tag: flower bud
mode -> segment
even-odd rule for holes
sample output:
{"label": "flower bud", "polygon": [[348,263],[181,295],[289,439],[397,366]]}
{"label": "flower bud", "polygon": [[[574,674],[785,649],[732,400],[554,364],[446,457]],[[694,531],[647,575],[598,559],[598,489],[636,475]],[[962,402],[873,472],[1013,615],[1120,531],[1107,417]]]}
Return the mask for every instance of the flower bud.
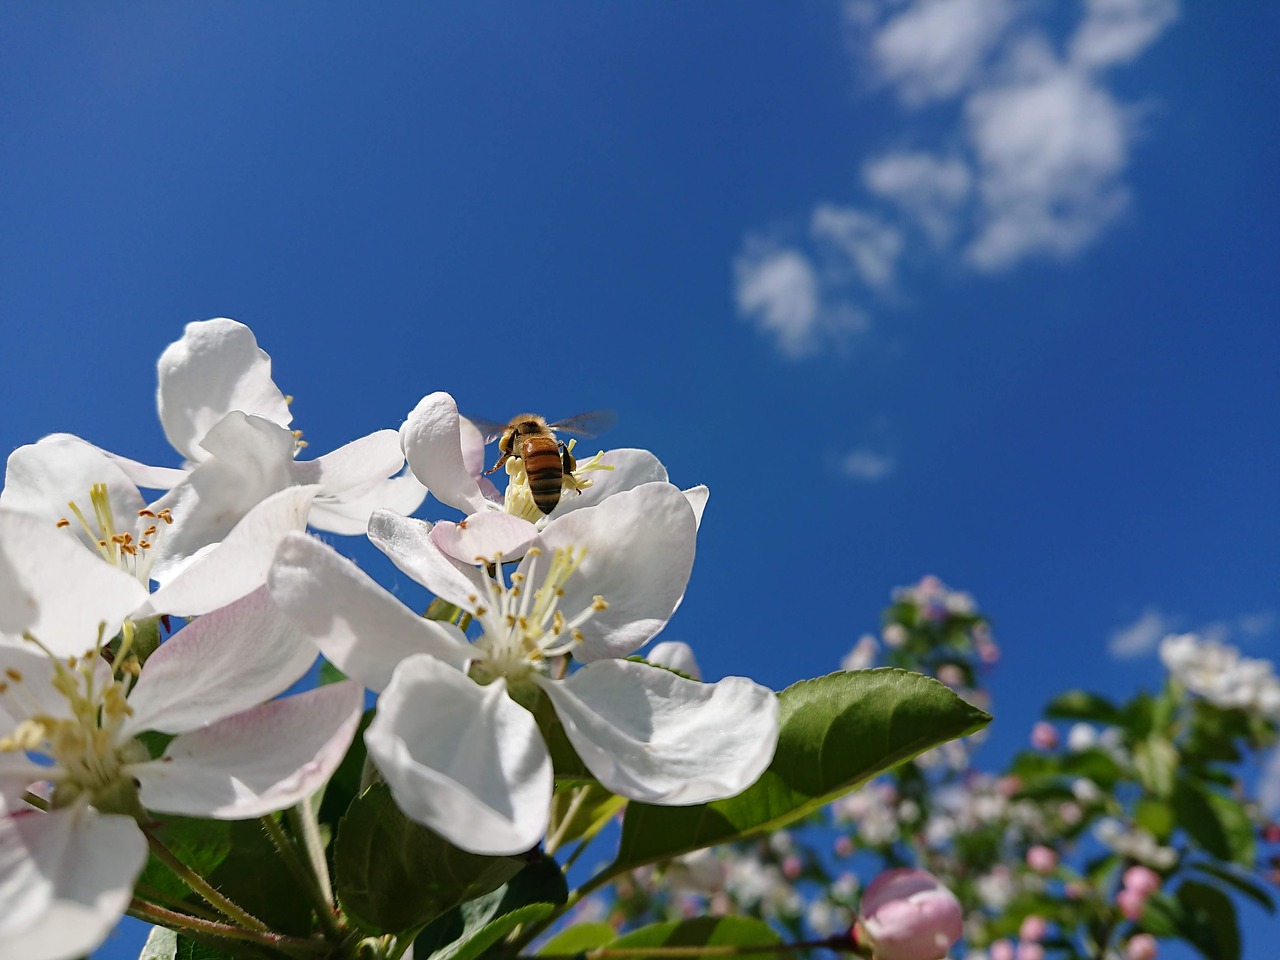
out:
{"label": "flower bud", "polygon": [[1037,874],[1046,875],[1053,873],[1058,864],[1058,856],[1055,851],[1045,845],[1034,845],[1027,850],[1026,861],[1029,868]]}
{"label": "flower bud", "polygon": [[1125,918],[1135,923],[1141,916],[1147,896],[1131,888],[1125,887],[1116,894],[1116,905]]}
{"label": "flower bud", "polygon": [[1015,960],[1015,949],[1013,944],[1007,939],[1000,939],[992,943],[989,950],[990,956],[990,960]]}
{"label": "flower bud", "polygon": [[1124,955],[1127,960],[1156,960],[1158,953],[1158,943],[1155,937],[1147,933],[1138,933],[1128,941]]}
{"label": "flower bud", "polygon": [[1122,880],[1122,886],[1126,889],[1133,890],[1144,898],[1158,890],[1163,882],[1160,875],[1148,867],[1141,865],[1134,865],[1125,871]]}
{"label": "flower bud", "polygon": [[1041,720],[1033,726],[1030,737],[1032,745],[1038,750],[1047,751],[1056,749],[1059,744],[1059,735],[1057,729],[1051,724]]}
{"label": "flower bud", "polygon": [[963,933],[963,916],[959,900],[935,877],[922,869],[901,868],[882,873],[865,889],[860,906],[862,924],[872,943],[876,960],[941,960]]}
{"label": "flower bud", "polygon": [[1048,929],[1047,921],[1043,917],[1032,914],[1024,918],[1019,929],[1019,939],[1024,942],[1039,943],[1045,936]]}

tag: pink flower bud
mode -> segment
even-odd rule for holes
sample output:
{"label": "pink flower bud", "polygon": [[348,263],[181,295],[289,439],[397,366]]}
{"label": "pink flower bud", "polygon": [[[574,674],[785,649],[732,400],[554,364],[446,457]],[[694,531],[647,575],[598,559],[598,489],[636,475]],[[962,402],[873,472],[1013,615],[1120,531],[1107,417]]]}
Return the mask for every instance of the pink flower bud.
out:
{"label": "pink flower bud", "polygon": [[1128,941],[1125,954],[1126,960],[1156,960],[1158,953],[1158,943],[1155,937],[1147,933],[1138,933]]}
{"label": "pink flower bud", "polygon": [[1141,916],[1147,896],[1133,889],[1125,887],[1116,894],[1116,905],[1126,919],[1134,922],[1138,921]]}
{"label": "pink flower bud", "polygon": [[800,876],[803,866],[801,859],[797,856],[793,855],[789,855],[782,860],[781,868],[784,876],[790,880],[795,880]]}
{"label": "pink flower bud", "polygon": [[1135,865],[1126,870],[1122,879],[1122,886],[1126,889],[1133,890],[1144,898],[1158,890],[1163,882],[1161,876],[1153,870],[1143,865]]}
{"label": "pink flower bud", "polygon": [[1015,951],[1014,946],[1008,939],[1000,939],[992,943],[989,950],[990,960],[1015,960]]}
{"label": "pink flower bud", "polygon": [[1033,726],[1030,738],[1032,744],[1037,750],[1048,751],[1056,749],[1059,744],[1059,735],[1057,729],[1048,722],[1040,721]]}
{"label": "pink flower bud", "polygon": [[1044,918],[1033,914],[1024,918],[1019,929],[1019,939],[1024,942],[1033,942],[1037,943],[1044,938],[1048,930],[1048,923]]}
{"label": "pink flower bud", "polygon": [[1045,956],[1045,949],[1039,942],[1023,941],[1018,944],[1016,955],[1016,960],[1044,960]]}
{"label": "pink flower bud", "polygon": [[838,857],[845,858],[851,856],[854,850],[854,844],[852,838],[846,835],[842,835],[836,838],[834,845],[834,851]]}
{"label": "pink flower bud", "polygon": [[860,906],[863,927],[871,939],[877,960],[942,960],[963,932],[963,917],[960,902],[937,878],[922,869],[900,868],[880,874],[864,891]]}
{"label": "pink flower bud", "polygon": [[1058,856],[1055,851],[1045,845],[1035,845],[1028,849],[1026,856],[1026,861],[1029,868],[1036,873],[1046,875],[1053,873],[1058,866]]}

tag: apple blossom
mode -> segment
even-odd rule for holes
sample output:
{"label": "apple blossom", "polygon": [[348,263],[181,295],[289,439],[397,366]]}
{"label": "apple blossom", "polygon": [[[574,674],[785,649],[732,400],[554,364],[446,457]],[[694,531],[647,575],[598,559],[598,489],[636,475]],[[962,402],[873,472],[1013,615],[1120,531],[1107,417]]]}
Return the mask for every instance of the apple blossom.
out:
{"label": "apple blossom", "polygon": [[1122,878],[1122,886],[1127,889],[1131,889],[1145,897],[1159,890],[1163,881],[1161,876],[1150,868],[1140,864],[1136,864],[1125,871]]}
{"label": "apple blossom", "polygon": [[[552,519],[541,532],[505,513],[478,514],[461,524],[435,525],[379,511],[371,520],[370,537],[404,572],[467,613],[482,630],[472,643],[453,625],[421,620],[351,564],[311,538],[296,534],[285,537],[268,583],[273,595],[337,667],[382,694],[365,743],[403,810],[466,850],[509,855],[534,847],[546,829],[552,785],[551,759],[532,711],[549,706],[587,770],[609,791],[633,799],[675,806],[732,796],[753,783],[771,760],[777,737],[777,701],[771,691],[739,676],[704,685],[643,662],[622,660],[660,632],[682,597],[693,560],[696,521],[685,495],[668,483],[648,483]],[[519,553],[523,558],[507,583],[502,558]],[[465,566],[450,558],[468,555],[477,566]],[[581,666],[566,675],[570,654]]]}
{"label": "apple blossom", "polygon": [[1125,960],[1156,960],[1158,953],[1158,942],[1154,936],[1148,933],[1139,933],[1130,938],[1125,949]]}
{"label": "apple blossom", "polygon": [[[337,684],[281,700],[270,700],[304,674],[315,655],[262,590],[193,622],[159,647],[142,667],[128,654],[132,635],[127,621],[111,665],[103,655],[111,630],[141,588],[134,580],[92,559],[66,538],[56,539],[90,564],[88,581],[64,580],[60,610],[44,610],[23,632],[23,641],[0,644],[0,869],[0,957],[55,958],[80,956],[101,942],[128,906],[134,882],[146,859],[145,810],[232,820],[258,816],[298,803],[324,783],[340,761],[359,721],[363,696],[356,683]],[[154,759],[138,736],[150,730],[175,736]],[[46,783],[47,812],[28,806],[28,792]],[[20,523],[38,523],[31,517],[9,514],[0,520]],[[92,606],[101,610],[99,623],[89,627]],[[80,654],[59,654],[79,644]]]}
{"label": "apple blossom", "polygon": [[1039,721],[1032,727],[1031,738],[1031,743],[1037,750],[1046,751],[1055,750],[1059,744],[1059,735],[1055,726],[1045,721]]}
{"label": "apple blossom", "polygon": [[946,956],[949,949],[963,934],[963,920],[961,906],[955,895],[929,872],[911,868],[898,868],[879,875],[865,888],[859,907],[862,929],[868,934],[876,960],[940,960]]}
{"label": "apple blossom", "polygon": [[1058,855],[1054,850],[1046,846],[1037,844],[1030,847],[1026,855],[1026,861],[1029,868],[1034,872],[1044,875],[1051,874],[1058,866]]}

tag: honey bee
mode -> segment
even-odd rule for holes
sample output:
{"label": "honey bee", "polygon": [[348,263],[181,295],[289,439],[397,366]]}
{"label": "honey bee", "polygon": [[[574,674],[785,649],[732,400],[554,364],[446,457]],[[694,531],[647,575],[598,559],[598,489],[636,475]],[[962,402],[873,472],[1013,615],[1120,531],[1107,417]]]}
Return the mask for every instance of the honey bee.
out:
{"label": "honey bee", "polygon": [[514,457],[523,461],[533,501],[543,514],[550,514],[560,501],[564,477],[576,470],[576,462],[565,443],[557,438],[557,431],[590,438],[611,426],[615,418],[611,412],[595,411],[550,424],[538,414],[522,414],[511,419],[505,426],[481,422],[482,428],[488,428],[486,443],[498,438],[499,459],[484,475],[492,474]]}

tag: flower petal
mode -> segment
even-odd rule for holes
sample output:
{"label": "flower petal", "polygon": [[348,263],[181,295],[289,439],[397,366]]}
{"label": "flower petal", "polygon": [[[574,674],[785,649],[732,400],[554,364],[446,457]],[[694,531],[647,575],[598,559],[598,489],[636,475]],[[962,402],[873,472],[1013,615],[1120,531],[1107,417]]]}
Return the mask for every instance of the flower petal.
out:
{"label": "flower petal", "polygon": [[[0,617],[0,638],[16,641],[25,629],[57,656],[81,655],[96,644],[100,628],[107,639],[115,635],[125,617],[147,600],[147,590],[133,578],[89,552],[72,537],[54,527],[45,519],[0,509],[0,576],[5,584],[0,592],[20,601],[16,612],[8,611]],[[11,632],[6,624],[21,624]]]}
{"label": "flower petal", "polygon": [[402,473],[379,481],[363,492],[349,491],[341,495],[320,495],[312,506],[308,522],[314,528],[342,535],[360,535],[366,533],[371,515],[377,510],[384,509],[405,516],[416,511],[425,498],[427,490],[407,468]]}
{"label": "flower petal", "polygon": [[136,823],[128,816],[104,815],[84,804],[45,813],[29,809],[0,818],[0,893],[4,902],[0,915],[0,956],[28,960],[58,960],[85,955],[102,943],[121,918],[133,895],[133,885],[147,859],[147,843]]}
{"label": "flower petal", "polygon": [[317,649],[277,607],[264,586],[234,603],[195,619],[166,641],[149,657],[127,701],[133,711],[123,726],[122,736],[130,736],[147,729],[173,734],[186,732],[235,714],[275,697],[301,678],[316,659]]}
{"label": "flower petal", "polygon": [[454,560],[442,552],[432,537],[433,527],[427,522],[384,511],[376,511],[370,519],[368,535],[371,542],[392,560],[400,570],[444,600],[467,609],[474,607],[473,599],[484,592],[482,580],[473,560],[463,562]]}
{"label": "flower petal", "polygon": [[713,684],[698,683],[643,663],[612,660],[587,665],[561,681],[538,679],[539,686],[548,694],[570,740],[587,767],[610,792],[633,799],[667,805],[688,805],[736,795],[755,782],[774,756],[778,734],[778,701],[773,692],[743,677],[729,677]]}
{"label": "flower petal", "polygon": [[430,533],[431,542],[448,556],[465,565],[476,566],[501,559],[519,559],[538,535],[537,529],[532,523],[510,514],[494,512],[488,512],[469,517],[460,524],[442,520],[432,527]]}
{"label": "flower petal", "polygon": [[372,484],[398,473],[405,463],[397,432],[392,430],[381,430],[346,444],[331,452],[311,461],[294,461],[294,483],[319,483],[327,494],[335,494],[355,490],[362,492]]}
{"label": "flower petal", "polygon": [[387,781],[395,800],[406,815],[426,825],[462,849],[484,855],[514,855],[531,849],[543,838],[548,820],[553,781],[551,762],[533,715],[508,697],[504,680],[482,687],[458,671],[425,655],[404,660],[377,704],[379,709],[365,736],[368,752]]}
{"label": "flower petal", "polygon": [[686,643],[679,641],[665,641],[654,645],[644,656],[649,663],[675,670],[694,680],[699,681],[703,678],[691,647]]}
{"label": "flower petal", "polygon": [[[569,512],[598,504],[608,497],[650,482],[665,482],[668,478],[666,468],[649,450],[626,448],[605,451],[600,463],[612,469],[591,472],[585,476],[592,481],[591,485],[579,493],[566,493],[551,514],[552,519]],[[579,460],[584,459],[578,449]]]}
{"label": "flower petal", "polygon": [[358,682],[344,681],[264,704],[173,739],[162,758],[129,767],[140,786],[139,799],[146,808],[160,812],[224,819],[246,819],[283,809],[309,796],[326,782],[341,761],[353,737],[363,711],[364,693]]}
{"label": "flower petal", "polygon": [[696,524],[700,528],[705,508],[709,498],[709,488],[704,485],[698,485],[682,491],[694,512]]}
{"label": "flower petal", "polygon": [[413,654],[428,653],[462,671],[472,656],[472,647],[455,626],[420,618],[353,564],[313,537],[293,533],[282,541],[267,581],[275,602],[340,670],[377,692],[385,689],[398,662]]}
{"label": "flower petal", "polygon": [[211,545],[202,553],[153,573],[162,585],[151,597],[150,606],[156,613],[194,616],[205,614],[252,592],[264,584],[278,545],[286,534],[305,530],[308,513],[318,489],[313,485],[287,488],[267,497],[250,509],[221,542]]}
{"label": "flower petal", "polygon": [[157,399],[160,418],[167,438],[175,449],[193,464],[209,457],[201,445],[207,433],[230,411],[239,411],[286,426],[293,420],[284,396],[271,379],[271,361],[247,326],[226,318],[188,323],[182,339],[170,344],[158,361],[159,385]]}
{"label": "flower petal", "polygon": [[423,398],[409,415],[400,429],[400,438],[403,451],[410,468],[436,499],[467,514],[473,514],[492,507],[483,495],[475,477],[468,471],[462,448],[462,437],[456,403],[448,393],[436,392]]}
{"label": "flower petal", "polygon": [[[582,662],[629,655],[661,630],[683,596],[694,558],[696,530],[692,508],[681,491],[669,483],[650,483],[613,495],[591,508],[574,511],[549,523],[540,536],[545,547],[587,549],[577,572],[566,581],[560,607],[567,614],[587,608],[596,594],[604,597],[609,608],[597,612],[581,628],[585,638],[573,653]],[[520,569],[525,570],[533,558],[527,558]]]}

